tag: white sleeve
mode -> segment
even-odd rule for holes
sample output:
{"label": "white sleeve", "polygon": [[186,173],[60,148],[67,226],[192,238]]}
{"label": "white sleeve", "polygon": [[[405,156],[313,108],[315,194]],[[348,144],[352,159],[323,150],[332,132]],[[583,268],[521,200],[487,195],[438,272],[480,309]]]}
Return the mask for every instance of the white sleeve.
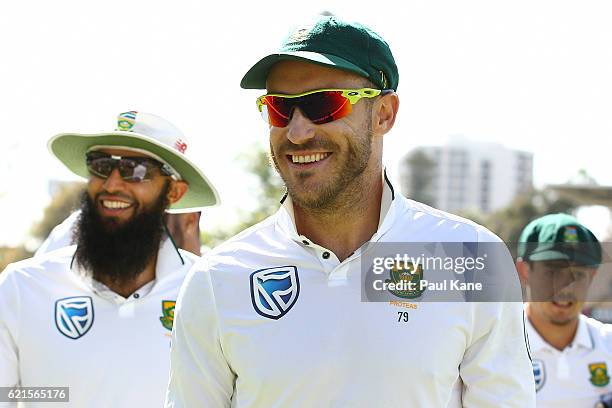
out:
{"label": "white sleeve", "polygon": [[474,304],[474,321],[476,327],[473,340],[467,349],[460,367],[460,374],[463,385],[462,401],[464,407],[492,408],[505,407],[527,408],[535,407],[535,383],[523,326],[523,309],[521,303],[487,303]]}
{"label": "white sleeve", "polygon": [[222,407],[230,407],[234,386],[235,377],[224,355],[220,341],[218,318],[210,275],[202,266],[204,262],[196,264],[187,276],[177,300],[172,337],[170,378],[166,401],[166,408],[186,408],[201,406],[213,408]]}
{"label": "white sleeve", "polygon": [[[514,301],[472,303],[473,328],[470,340],[460,367],[460,374],[463,385],[462,399],[463,407],[493,408],[504,407],[526,408],[535,407],[535,384],[525,331],[523,316],[523,305],[520,298],[520,283],[510,254],[504,246],[502,255],[497,256],[492,267],[497,272],[511,275],[504,279]],[[479,234],[479,242],[495,242],[504,245],[497,237],[485,230]],[[506,297],[500,293],[499,296]]]}
{"label": "white sleeve", "polygon": [[[4,272],[0,273],[0,387],[14,387],[20,384],[19,376],[18,359],[17,338],[16,328],[18,321],[19,309],[18,294],[17,289],[8,267]],[[0,408],[16,407],[16,403],[0,402]]]}

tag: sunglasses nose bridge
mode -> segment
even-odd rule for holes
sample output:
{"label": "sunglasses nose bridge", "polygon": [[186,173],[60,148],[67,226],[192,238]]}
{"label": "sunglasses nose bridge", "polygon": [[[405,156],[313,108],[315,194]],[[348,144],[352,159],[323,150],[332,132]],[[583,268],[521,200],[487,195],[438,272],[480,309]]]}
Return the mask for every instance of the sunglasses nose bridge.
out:
{"label": "sunglasses nose bridge", "polygon": [[296,145],[302,144],[313,138],[315,135],[314,123],[305,115],[299,107],[294,107],[290,117],[286,128],[287,130],[287,139]]}
{"label": "sunglasses nose bridge", "polygon": [[121,175],[118,167],[114,166],[111,172],[108,177],[104,181],[104,185],[103,183],[104,188],[108,191],[116,191],[117,187],[123,185],[125,182]]}

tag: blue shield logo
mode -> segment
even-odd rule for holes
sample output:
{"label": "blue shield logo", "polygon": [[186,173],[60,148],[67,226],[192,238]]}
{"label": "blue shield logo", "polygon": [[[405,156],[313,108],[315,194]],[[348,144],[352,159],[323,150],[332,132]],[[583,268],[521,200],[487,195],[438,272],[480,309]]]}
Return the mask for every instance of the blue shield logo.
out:
{"label": "blue shield logo", "polygon": [[94,320],[94,312],[92,298],[87,296],[77,296],[60,299],[55,302],[55,320],[56,326],[60,332],[67,337],[75,340],[85,335],[90,329]]}
{"label": "blue shield logo", "polygon": [[283,266],[281,267],[268,268],[256,271],[251,274],[250,282],[252,303],[256,312],[265,317],[277,320],[284,316],[294,305],[299,295],[299,282],[297,270],[296,266]]}
{"label": "blue shield logo", "polygon": [[532,362],[534,378],[535,380],[536,392],[540,390],[543,386],[546,378],[544,362],[542,360],[538,360],[534,359]]}

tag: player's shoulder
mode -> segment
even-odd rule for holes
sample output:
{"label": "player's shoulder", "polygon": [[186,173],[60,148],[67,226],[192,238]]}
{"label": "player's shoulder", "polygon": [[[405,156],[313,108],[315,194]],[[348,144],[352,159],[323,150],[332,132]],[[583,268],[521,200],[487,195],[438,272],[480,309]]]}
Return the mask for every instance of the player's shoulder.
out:
{"label": "player's shoulder", "polygon": [[501,239],[495,234],[485,227],[467,218],[457,215],[429,206],[429,205],[400,196],[400,199],[405,210],[401,215],[402,222],[423,230],[427,230],[440,236],[440,238],[444,238],[475,242],[501,242]]}
{"label": "player's shoulder", "polygon": [[227,255],[239,251],[243,253],[254,252],[258,251],[272,244],[272,241],[279,239],[278,233],[275,222],[278,215],[275,213],[262,221],[253,225],[240,232],[214,248],[202,257],[207,258],[209,261],[222,258]]}
{"label": "player's shoulder", "polygon": [[27,284],[28,281],[39,279],[49,275],[56,275],[68,268],[68,270],[73,258],[76,246],[68,246],[40,255],[9,264],[6,268],[0,275],[0,285],[5,284],[9,279],[17,283],[15,284],[22,285]]}
{"label": "player's shoulder", "polygon": [[[282,239],[276,229],[275,221],[277,214],[273,215],[235,235],[204,254],[199,258],[188,275],[186,280],[190,282],[199,282],[202,284],[209,284],[211,279],[210,275],[218,271],[219,273],[218,279],[223,279],[235,272],[240,273],[245,269],[245,265],[254,259],[263,256]],[[207,276],[201,275],[203,271]]]}
{"label": "player's shoulder", "polygon": [[188,251],[181,248],[177,248],[182,260],[183,260],[184,264],[187,269],[191,268],[193,265],[199,261],[201,257],[193,253]]}
{"label": "player's shoulder", "polygon": [[594,343],[595,348],[602,348],[606,350],[612,356],[612,324],[602,322],[590,317],[580,314],[580,320],[586,324],[590,337]]}
{"label": "player's shoulder", "polygon": [[582,313],[579,318],[583,322],[587,325],[590,333],[598,337],[605,338],[609,337],[612,341],[612,324],[602,322],[596,319],[587,316]]}

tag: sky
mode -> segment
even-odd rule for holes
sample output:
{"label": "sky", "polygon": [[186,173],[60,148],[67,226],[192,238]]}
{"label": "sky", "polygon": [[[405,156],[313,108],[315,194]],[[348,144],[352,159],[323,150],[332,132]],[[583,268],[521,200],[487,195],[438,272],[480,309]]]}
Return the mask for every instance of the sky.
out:
{"label": "sky", "polygon": [[[385,158],[392,177],[397,180],[397,163],[404,154],[416,146],[441,144],[454,133],[534,153],[534,180],[537,187],[565,182],[583,168],[601,184],[612,184],[609,155],[612,130],[612,4],[608,1],[413,1],[374,3],[370,1],[238,2],[107,0],[103,2],[24,0],[0,3],[0,123],[2,127],[0,173],[0,245],[16,245],[26,240],[30,225],[40,218],[49,198],[49,180],[76,180],[46,149],[47,139],[60,132],[96,132],[114,129],[116,114],[129,110],[155,113],[177,125],[190,141],[189,154],[219,190],[223,204],[204,213],[202,228],[210,228],[235,221],[238,210],[253,208],[257,200],[255,179],[246,172],[240,155],[254,148],[267,146],[267,128],[256,110],[255,99],[263,92],[239,88],[241,76],[259,59],[273,51],[292,26],[325,10],[368,25],[388,40],[399,68],[400,111],[393,131],[385,136]],[[608,217],[601,208],[587,213],[590,228],[601,229]]]}

